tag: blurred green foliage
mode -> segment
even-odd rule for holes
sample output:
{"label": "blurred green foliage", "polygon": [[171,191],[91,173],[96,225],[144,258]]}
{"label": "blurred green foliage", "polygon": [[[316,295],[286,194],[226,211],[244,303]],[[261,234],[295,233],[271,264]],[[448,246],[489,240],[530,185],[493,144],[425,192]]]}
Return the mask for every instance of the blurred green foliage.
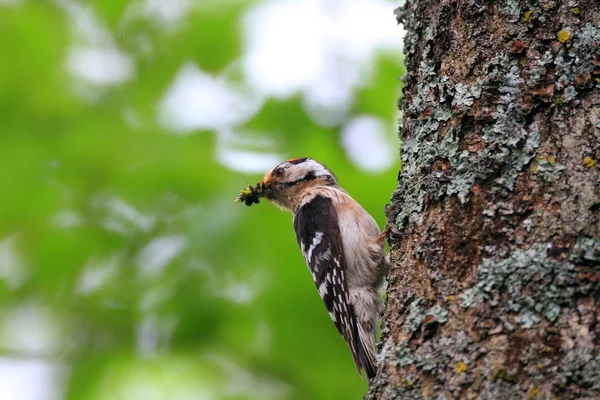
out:
{"label": "blurred green foliage", "polygon": [[[206,72],[218,73],[242,53],[240,18],[255,2],[230,2],[190,11],[179,30],[159,29],[148,20],[134,18],[124,29],[119,25],[130,2],[84,1],[80,3],[107,27],[119,49],[135,60],[135,77],[115,85],[84,86],[73,77],[66,65],[70,48],[81,41],[62,2],[35,0],[0,6],[0,175],[3,186],[0,203],[0,354],[7,357],[37,357],[66,367],[64,395],[68,399],[180,399],[359,399],[366,391],[366,381],[357,376],[348,350],[325,311],[297,246],[290,216],[263,202],[250,208],[232,203],[241,188],[260,179],[262,174],[239,174],[217,161],[217,133],[203,130],[186,135],[174,135],[157,122],[157,106],[183,62],[193,61]],[[316,125],[303,111],[300,96],[284,100],[272,99],[244,126],[254,131],[271,132],[282,158],[309,156],[324,162],[337,174],[341,184],[374,215],[381,227],[384,223],[383,209],[393,188],[398,166],[377,174],[364,172],[350,162],[340,144],[339,127],[325,128]],[[370,113],[389,121],[390,137],[394,137],[395,106],[400,90],[397,79],[402,73],[398,55],[379,55],[370,81],[357,94],[351,114]],[[34,323],[24,323],[21,314],[30,315]],[[140,38],[153,50],[144,51]],[[21,335],[25,344],[14,342]],[[129,121],[133,111],[137,123]]]}

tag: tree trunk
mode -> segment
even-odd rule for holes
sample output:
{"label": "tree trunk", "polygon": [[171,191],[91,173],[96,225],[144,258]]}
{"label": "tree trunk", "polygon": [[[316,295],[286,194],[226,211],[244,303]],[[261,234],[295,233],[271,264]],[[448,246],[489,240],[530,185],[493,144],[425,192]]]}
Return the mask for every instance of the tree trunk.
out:
{"label": "tree trunk", "polygon": [[596,0],[555,1],[410,0],[397,15],[407,29],[405,48],[407,71],[404,81],[402,141],[402,171],[388,211],[392,263],[383,325],[378,377],[373,381],[367,399],[569,399],[600,398],[600,9]]}

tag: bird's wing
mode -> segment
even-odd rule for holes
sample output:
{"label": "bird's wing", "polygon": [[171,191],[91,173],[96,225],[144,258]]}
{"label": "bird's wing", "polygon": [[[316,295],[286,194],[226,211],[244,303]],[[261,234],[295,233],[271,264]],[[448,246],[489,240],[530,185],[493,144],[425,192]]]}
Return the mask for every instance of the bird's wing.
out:
{"label": "bird's wing", "polygon": [[358,360],[356,338],[357,334],[355,317],[349,300],[347,282],[345,272],[346,268],[342,241],[337,212],[330,197],[315,196],[312,200],[301,206],[294,215],[294,226],[298,242],[300,246],[306,263],[313,277],[315,284],[332,320],[350,348],[355,363],[360,374],[360,364]]}

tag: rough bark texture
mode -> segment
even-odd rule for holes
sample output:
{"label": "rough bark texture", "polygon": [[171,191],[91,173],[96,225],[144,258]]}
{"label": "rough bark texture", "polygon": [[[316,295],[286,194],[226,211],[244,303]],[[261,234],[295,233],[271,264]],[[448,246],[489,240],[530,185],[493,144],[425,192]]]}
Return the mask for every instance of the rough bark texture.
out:
{"label": "rough bark texture", "polygon": [[391,228],[392,261],[377,378],[372,382],[367,399],[450,399],[461,398],[502,399],[600,399],[600,7],[596,0],[552,1],[411,0],[396,15],[406,26],[405,50],[407,69],[402,107],[404,118],[400,133],[402,141],[402,171],[387,214]]}

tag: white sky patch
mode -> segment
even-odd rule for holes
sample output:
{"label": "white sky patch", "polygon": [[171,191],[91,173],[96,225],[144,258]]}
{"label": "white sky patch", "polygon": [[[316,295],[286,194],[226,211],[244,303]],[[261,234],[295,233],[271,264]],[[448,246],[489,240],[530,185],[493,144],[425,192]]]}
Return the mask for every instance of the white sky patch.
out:
{"label": "white sky patch", "polygon": [[217,139],[216,158],[219,163],[232,170],[245,173],[263,173],[282,161],[284,157],[275,151],[276,145],[272,134],[264,133],[266,134],[243,132],[235,132],[225,129],[217,132]]}
{"label": "white sky patch", "polygon": [[152,216],[146,215],[140,212],[133,206],[129,204],[123,199],[116,197],[112,197],[107,200],[105,204],[115,217],[120,217],[137,227],[140,231],[147,232],[153,228],[155,224],[156,218]]}
{"label": "white sky patch", "polygon": [[348,157],[361,169],[372,172],[382,172],[387,170],[393,165],[396,160],[396,152],[397,145],[388,134],[388,123],[374,116],[363,115],[351,119],[342,129],[341,135],[343,148],[344,148]]}
{"label": "white sky patch", "polygon": [[[261,2],[247,12],[244,22],[244,37],[246,41],[245,67],[249,82],[253,82],[257,90],[264,90],[267,94],[279,97],[287,97],[304,88],[320,71],[323,47],[319,42],[325,35],[325,27],[327,20],[319,8],[318,2],[313,0],[280,0]],[[311,29],[306,29],[309,22]]]}
{"label": "white sky patch", "polygon": [[264,172],[281,162],[282,156],[278,154],[270,154],[227,148],[219,148],[217,151],[217,160],[222,164],[228,168],[235,171],[249,173],[255,173]]}
{"label": "white sky patch", "polygon": [[178,321],[178,319],[174,317],[159,317],[155,315],[146,315],[141,322],[136,328],[136,347],[139,354],[143,356],[150,357],[155,355],[162,350],[166,350],[167,349],[173,333]]}
{"label": "white sky patch", "polygon": [[143,18],[154,23],[160,27],[176,31],[185,26],[186,18],[192,11],[199,10],[203,12],[220,11],[225,7],[230,7],[232,4],[239,3],[240,8],[244,6],[246,0],[204,0],[200,1],[186,0],[139,0],[135,2],[131,2],[123,14],[120,24],[125,26],[138,18]]}
{"label": "white sky patch", "polygon": [[231,193],[238,193],[240,187],[245,183],[256,183],[256,179],[254,182],[246,180],[241,176],[237,183],[224,186],[219,194],[214,196],[211,200],[204,203],[186,207],[180,212],[173,216],[175,223],[187,225],[191,230],[187,231],[190,240],[195,243],[195,249],[210,248],[219,244],[225,239],[230,237],[232,230],[236,229],[239,223],[240,218],[245,214],[241,207],[232,207],[232,200]]}
{"label": "white sky patch", "polygon": [[81,226],[83,224],[84,220],[80,213],[78,211],[69,209],[63,209],[53,216],[51,221],[54,226],[58,228],[65,229],[73,228]]}
{"label": "white sky patch", "polygon": [[96,85],[113,85],[120,84],[127,81],[132,78],[135,74],[134,64],[131,57],[117,50],[97,47],[91,47],[75,46],[70,49],[67,62],[69,70],[75,77],[83,80],[88,83]]}
{"label": "white sky patch", "polygon": [[403,30],[397,26],[393,16],[393,3],[382,0],[357,0],[348,2],[328,0],[278,0],[259,3],[247,13],[243,22],[245,44],[244,69],[247,81],[253,84],[257,92],[280,98],[286,98],[298,92],[304,93],[304,109],[317,123],[328,126],[337,125],[345,118],[352,105],[354,89],[366,84],[378,51],[389,49],[395,51],[402,46]]}
{"label": "white sky patch", "polygon": [[187,62],[182,66],[170,87],[159,104],[159,120],[164,127],[182,133],[200,129],[213,130],[237,125],[246,121],[257,113],[263,105],[262,98],[236,84],[228,81],[224,77],[213,76],[203,71],[194,62]]}
{"label": "white sky patch", "polygon": [[181,22],[188,13],[191,7],[191,0],[146,0],[141,3],[143,12],[147,18],[167,24],[175,24]]}
{"label": "white sky patch", "polygon": [[119,29],[126,33],[129,29],[129,25],[140,19],[144,19],[152,23],[157,27],[167,28],[176,31],[185,26],[185,19],[189,13],[191,6],[190,0],[135,0],[129,2],[119,21]]}
{"label": "white sky patch", "polygon": [[263,274],[257,274],[248,281],[244,281],[237,279],[230,273],[223,277],[217,277],[210,269],[205,269],[211,283],[213,297],[225,299],[236,304],[248,304],[252,302],[263,288],[263,284],[261,278]]}
{"label": "white sky patch", "polygon": [[223,288],[223,291],[220,297],[226,298],[234,303],[241,304],[248,304],[256,297],[256,293],[250,285],[246,283],[242,282],[231,282]]}
{"label": "white sky patch", "polygon": [[147,314],[154,311],[161,306],[173,296],[174,291],[172,286],[164,285],[154,285],[144,292],[139,302],[138,306],[139,310]]}
{"label": "white sky patch", "polygon": [[0,241],[0,279],[4,280],[9,289],[15,289],[21,286],[27,278],[29,274],[28,269],[22,257],[17,248],[17,235],[13,235]]}
{"label": "white sky patch", "polygon": [[0,325],[0,339],[1,347],[10,351],[34,355],[50,355],[59,350],[64,343],[65,334],[64,330],[59,324],[60,319],[50,310],[35,303],[31,302],[2,312],[2,319]]}
{"label": "white sky patch", "polygon": [[101,222],[102,226],[109,231],[121,234],[125,236],[129,236],[137,231],[148,232],[153,228],[156,222],[156,217],[142,213],[138,209],[121,198],[115,196],[109,197],[102,195],[97,195],[91,200],[95,207],[106,209],[107,216]]}
{"label": "white sky patch", "polygon": [[63,9],[70,18],[73,40],[80,44],[93,45],[91,46],[114,47],[114,33],[107,28],[97,16],[93,5],[88,5],[76,0],[53,0],[53,2]]}
{"label": "white sky patch", "polygon": [[230,301],[236,304],[248,304],[253,301],[268,283],[265,273],[258,272],[244,280],[236,277],[229,271],[217,274],[208,266],[202,263],[197,263],[194,267],[204,273],[209,283],[207,286],[211,288],[211,295],[217,298],[222,298]]}
{"label": "white sky patch", "polygon": [[81,2],[72,0],[54,0],[55,4],[62,8],[70,18],[73,44],[67,53],[66,66],[69,71],[79,82],[73,82],[73,90],[78,94],[89,99],[93,99],[99,95],[94,96],[90,93],[94,88],[81,87],[81,83],[93,86],[107,86],[120,84],[127,81],[135,76],[135,66],[132,58],[119,50],[116,44],[116,35],[103,24],[102,20],[97,17],[93,5],[86,5]]}
{"label": "white sky patch", "polygon": [[136,338],[137,350],[140,355],[150,356],[156,353],[159,341],[159,334],[158,334],[160,327],[159,322],[156,316],[149,315],[149,316],[144,317],[143,321],[136,327]]}
{"label": "white sky patch", "polygon": [[88,261],[84,267],[79,278],[76,288],[76,293],[84,295],[89,295],[101,289],[118,275],[120,265],[121,257],[119,254],[115,254],[103,259],[93,255]]}
{"label": "white sky patch", "polygon": [[350,81],[345,72],[339,71],[339,74],[333,73],[328,81],[324,79],[321,85],[313,85],[306,88],[305,94],[303,100],[303,109],[311,118],[316,123],[322,126],[331,127],[339,125],[347,116],[352,105],[353,97],[353,86],[344,84]]}
{"label": "white sky patch", "polygon": [[186,238],[182,236],[165,236],[154,239],[141,250],[137,258],[137,265],[139,266],[141,274],[147,277],[153,278],[158,276],[170,262],[182,252],[186,248],[188,243]]}
{"label": "white sky patch", "polygon": [[3,400],[58,400],[63,398],[64,392],[63,386],[66,380],[67,372],[65,368],[57,364],[41,360],[31,359],[20,359],[5,357],[0,357],[0,387],[2,391],[1,395]]}

